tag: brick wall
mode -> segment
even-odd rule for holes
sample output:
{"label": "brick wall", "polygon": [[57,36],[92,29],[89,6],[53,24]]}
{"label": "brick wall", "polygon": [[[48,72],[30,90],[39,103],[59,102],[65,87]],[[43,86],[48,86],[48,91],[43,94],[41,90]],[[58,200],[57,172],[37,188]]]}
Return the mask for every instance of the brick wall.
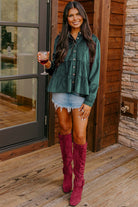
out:
{"label": "brick wall", "polygon": [[[127,97],[131,100],[138,100],[138,0],[127,0],[126,14],[125,33],[125,42],[124,49],[123,66],[121,88],[121,96],[123,97]],[[138,120],[137,114],[135,118],[134,118],[127,116],[122,116],[121,114],[120,118],[119,127],[119,136],[118,138],[119,142],[129,147],[134,147],[132,148],[138,149],[138,128],[137,124]]]}

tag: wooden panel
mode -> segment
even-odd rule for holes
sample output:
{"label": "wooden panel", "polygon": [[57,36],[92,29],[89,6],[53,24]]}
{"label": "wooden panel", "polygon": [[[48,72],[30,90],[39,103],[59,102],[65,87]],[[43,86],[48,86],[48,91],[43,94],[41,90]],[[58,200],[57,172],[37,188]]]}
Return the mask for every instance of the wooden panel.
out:
{"label": "wooden panel", "polygon": [[[79,1],[82,5],[84,1],[85,3],[86,1],[86,0],[76,0]],[[87,0],[87,2],[94,2],[94,0]]]}
{"label": "wooden panel", "polygon": [[[58,19],[57,21],[58,13],[58,0],[55,0],[51,2],[52,6],[51,25],[52,23],[51,32],[51,54],[53,54],[54,45],[55,39],[57,35],[58,31]],[[49,103],[49,130],[48,137],[49,135],[48,145],[50,146],[54,144],[55,132],[54,134],[55,128],[55,112],[54,105],[52,103],[51,99],[51,95],[50,93],[49,100],[50,100]]]}
{"label": "wooden panel", "polygon": [[93,13],[91,12],[92,13],[87,13],[90,25],[91,24],[93,24]]}
{"label": "wooden panel", "polygon": [[107,40],[109,41],[108,46],[109,49],[114,48],[122,48],[122,38],[114,37],[110,38]]}
{"label": "wooden panel", "polygon": [[[104,129],[102,130],[104,130],[104,134],[103,138],[104,140],[104,137],[114,134],[117,134],[118,132],[118,123],[117,124],[111,122],[110,121],[108,125],[105,125]],[[117,118],[117,123],[118,121],[118,120]],[[109,143],[108,142],[108,144],[109,144]]]}
{"label": "wooden panel", "polygon": [[111,13],[114,14],[112,13],[117,14],[123,14],[124,12],[124,5],[119,2],[112,2],[111,5]]}
{"label": "wooden panel", "polygon": [[104,115],[104,109],[105,97],[104,99],[105,91],[106,76],[107,66],[107,61],[106,61],[108,58],[107,53],[108,55],[108,41],[109,29],[110,9],[110,0],[105,0],[107,1],[95,1],[94,4],[94,26],[93,24],[94,30],[94,34],[99,38],[101,45],[101,62],[100,75],[99,88],[97,96],[97,102],[96,121],[97,125],[96,126],[95,146],[95,151],[101,149],[101,143],[103,135]]}
{"label": "wooden panel", "polygon": [[92,33],[94,33],[93,30],[93,25],[90,24],[90,26]]}
{"label": "wooden panel", "polygon": [[125,0],[111,0],[111,2],[115,2],[124,3]]}
{"label": "wooden panel", "polygon": [[123,15],[115,14],[111,14],[110,17],[110,24],[117,25],[123,25]]}
{"label": "wooden panel", "polygon": [[116,143],[117,141],[117,135],[118,137],[117,133],[116,133],[103,137],[101,144],[101,147],[104,148],[110,145],[112,145]]}
{"label": "wooden panel", "polygon": [[62,29],[62,24],[58,24],[58,33],[60,33]]}
{"label": "wooden panel", "polygon": [[58,13],[58,23],[61,24],[62,24],[63,20],[63,13],[59,12]]}
{"label": "wooden panel", "polygon": [[107,71],[106,81],[107,83],[119,81],[121,80],[121,71],[116,71],[110,72],[112,71],[108,72]]}
{"label": "wooden panel", "polygon": [[107,65],[107,69],[108,73],[110,71],[116,71],[121,70],[121,60],[118,60],[118,61],[110,59],[111,60],[108,60]]}
{"label": "wooden panel", "polygon": [[52,8],[51,23],[52,24],[51,31],[51,55],[53,52],[55,39],[57,35],[57,31],[58,27],[57,28],[58,20],[58,0],[54,0],[53,2],[52,0]]}
{"label": "wooden panel", "polygon": [[114,143],[117,141],[118,131],[118,126],[120,110],[120,95],[121,85],[120,87],[121,79],[121,60],[123,53],[122,49],[123,43],[123,38],[124,10],[124,1],[125,0],[121,1],[113,0],[115,1],[111,1],[110,22],[109,31],[108,48],[108,55],[106,81],[105,101],[104,116],[105,114],[104,121],[104,136],[102,140],[102,147],[108,146],[108,144]]}
{"label": "wooden panel", "polygon": [[120,58],[122,54],[122,50],[120,49],[109,49],[108,52],[108,59],[111,60],[120,60]]}
{"label": "wooden panel", "polygon": [[91,12],[89,13],[93,12],[94,4],[94,2],[90,1],[86,2],[88,1],[83,1],[85,2],[81,2],[81,3],[85,9],[87,14],[88,13]]}
{"label": "wooden panel", "polygon": [[69,1],[58,0],[58,12],[63,12],[65,7],[68,2],[71,2]]}
{"label": "wooden panel", "polygon": [[[105,105],[113,103],[118,103],[120,100],[120,91],[118,92],[110,93],[106,93],[105,96]],[[107,107],[108,107],[108,106],[107,105]]]}
{"label": "wooden panel", "polygon": [[[115,103],[107,105],[104,106],[105,112],[105,116],[109,115],[110,117],[111,118],[112,118],[112,114],[115,113],[119,113],[119,109],[118,111],[120,104],[121,103]],[[106,124],[106,122],[103,123]],[[108,107],[107,108],[107,106],[108,106]]]}
{"label": "wooden panel", "polygon": [[106,84],[105,91],[105,93],[108,93],[120,91],[120,81],[116,82],[113,82]]}
{"label": "wooden panel", "polygon": [[122,33],[123,35],[122,31],[122,27],[121,26],[111,25],[110,24],[109,31],[109,37],[122,37]]}
{"label": "wooden panel", "polygon": [[[118,123],[118,113],[112,113],[112,116],[109,115],[111,114],[109,114],[105,116],[104,129],[107,128],[109,129],[110,132],[110,126],[109,128],[110,123],[112,125],[117,125]],[[111,104],[114,105],[116,104]]]}

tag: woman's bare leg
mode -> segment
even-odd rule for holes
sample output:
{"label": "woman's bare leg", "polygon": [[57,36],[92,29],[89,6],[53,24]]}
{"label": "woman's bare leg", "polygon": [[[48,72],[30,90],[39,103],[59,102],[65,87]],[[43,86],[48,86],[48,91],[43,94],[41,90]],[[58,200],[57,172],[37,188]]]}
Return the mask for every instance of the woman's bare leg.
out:
{"label": "woman's bare leg", "polygon": [[86,142],[86,130],[88,122],[88,118],[82,120],[81,113],[78,108],[77,109],[73,109],[72,111],[73,123],[73,138],[75,143],[81,145],[85,144]]}
{"label": "woman's bare leg", "polygon": [[56,111],[58,116],[60,128],[60,134],[63,135],[70,134],[72,130],[72,118],[71,113],[66,110],[68,109],[62,108],[61,110],[60,106]]}

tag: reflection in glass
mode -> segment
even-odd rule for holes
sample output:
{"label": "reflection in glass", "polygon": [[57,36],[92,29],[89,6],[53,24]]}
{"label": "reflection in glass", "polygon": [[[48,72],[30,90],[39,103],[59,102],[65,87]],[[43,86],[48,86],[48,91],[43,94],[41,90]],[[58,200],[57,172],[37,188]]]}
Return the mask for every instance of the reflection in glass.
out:
{"label": "reflection in glass", "polygon": [[30,122],[36,121],[37,118],[36,115],[37,108],[36,110],[37,94],[36,95],[37,87],[37,79],[22,79],[24,80],[19,80],[1,81],[0,84],[0,129],[17,125],[24,124]]}
{"label": "reflection in glass", "polygon": [[0,21],[17,22],[34,23],[38,23],[38,18],[39,4],[39,0],[0,0]]}
{"label": "reflection in glass", "polygon": [[37,60],[36,60],[38,48],[38,29],[34,28],[14,27],[5,26],[1,26],[0,29],[0,76],[18,75],[27,74],[37,73]]}

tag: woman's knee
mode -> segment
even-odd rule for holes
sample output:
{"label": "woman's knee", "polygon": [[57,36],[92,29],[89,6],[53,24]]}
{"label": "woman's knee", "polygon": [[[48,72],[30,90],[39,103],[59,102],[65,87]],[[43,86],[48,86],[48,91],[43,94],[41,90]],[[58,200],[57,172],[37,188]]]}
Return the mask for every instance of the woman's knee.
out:
{"label": "woman's knee", "polygon": [[67,134],[71,133],[72,127],[72,125],[70,123],[60,122],[60,133],[63,134]]}
{"label": "woman's knee", "polygon": [[82,145],[86,143],[86,134],[79,133],[73,132],[73,139],[76,144]]}

